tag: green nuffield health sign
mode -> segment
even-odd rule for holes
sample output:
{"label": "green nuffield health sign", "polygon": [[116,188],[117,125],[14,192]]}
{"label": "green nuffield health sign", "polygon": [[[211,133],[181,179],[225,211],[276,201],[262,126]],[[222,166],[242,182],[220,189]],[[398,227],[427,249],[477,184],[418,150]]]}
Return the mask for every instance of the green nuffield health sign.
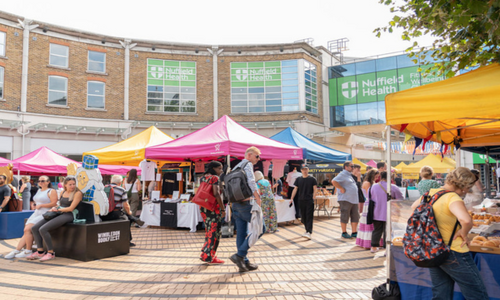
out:
{"label": "green nuffield health sign", "polygon": [[196,112],[196,62],[186,61],[160,60],[158,59],[147,59],[147,95],[148,99],[147,112],[183,112],[192,113]]}
{"label": "green nuffield health sign", "polygon": [[281,86],[281,62],[271,61],[273,62],[255,62],[243,63],[241,62],[231,63],[231,87],[254,87],[277,86]]}

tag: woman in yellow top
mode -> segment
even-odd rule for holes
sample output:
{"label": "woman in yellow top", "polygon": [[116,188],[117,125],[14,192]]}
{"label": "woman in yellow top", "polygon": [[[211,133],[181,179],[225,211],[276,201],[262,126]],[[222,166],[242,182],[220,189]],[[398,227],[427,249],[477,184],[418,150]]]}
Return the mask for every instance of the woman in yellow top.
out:
{"label": "woman in yellow top", "polygon": [[[454,287],[456,281],[465,299],[489,299],[485,286],[478,269],[469,252],[467,235],[472,227],[472,220],[466,208],[462,199],[476,181],[475,175],[468,169],[463,167],[459,167],[446,176],[445,184],[442,189],[453,192],[442,195],[434,204],[433,208],[438,228],[445,243],[448,244],[456,222],[458,220],[460,224],[453,238],[450,255],[446,261],[438,267],[430,268],[432,285],[433,299],[453,299]],[[431,196],[441,189],[431,189],[429,193]],[[419,204],[420,198],[412,206],[413,211]]]}

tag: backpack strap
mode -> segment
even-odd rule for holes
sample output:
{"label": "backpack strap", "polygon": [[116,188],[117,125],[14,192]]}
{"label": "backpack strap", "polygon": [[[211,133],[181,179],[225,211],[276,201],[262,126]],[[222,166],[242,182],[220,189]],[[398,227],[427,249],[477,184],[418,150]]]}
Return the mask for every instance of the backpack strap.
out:
{"label": "backpack strap", "polygon": [[[450,193],[453,191],[443,190],[441,190],[434,194],[430,200],[430,205],[433,205],[439,198],[445,194]],[[454,236],[457,230],[459,223],[458,219],[457,219],[449,241],[448,246],[452,247],[451,246],[453,239]],[[424,195],[428,195],[430,193],[428,192]]]}

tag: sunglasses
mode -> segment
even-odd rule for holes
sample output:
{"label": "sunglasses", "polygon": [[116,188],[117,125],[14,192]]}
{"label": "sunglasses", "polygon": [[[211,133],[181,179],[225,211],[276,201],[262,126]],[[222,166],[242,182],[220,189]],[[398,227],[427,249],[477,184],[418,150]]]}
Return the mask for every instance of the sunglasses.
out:
{"label": "sunglasses", "polygon": [[258,159],[260,159],[260,155],[258,155],[254,156]]}
{"label": "sunglasses", "polygon": [[38,183],[43,183],[48,182],[50,181],[42,180],[38,180]]}

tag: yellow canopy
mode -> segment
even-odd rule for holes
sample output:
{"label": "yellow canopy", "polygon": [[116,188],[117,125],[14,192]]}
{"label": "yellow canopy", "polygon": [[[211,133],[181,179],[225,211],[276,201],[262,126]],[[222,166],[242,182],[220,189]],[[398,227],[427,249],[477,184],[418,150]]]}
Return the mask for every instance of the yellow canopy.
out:
{"label": "yellow canopy", "polygon": [[142,132],[115,144],[95,150],[83,153],[83,157],[88,154],[93,155],[99,158],[99,163],[102,164],[121,165],[138,166],[141,161],[145,159],[145,148],[151,146],[162,144],[172,140],[173,138],[159,130],[154,126],[152,126]]}
{"label": "yellow canopy", "polygon": [[441,161],[441,157],[439,157],[433,154],[429,154],[423,159],[411,165],[402,168],[403,174],[420,174],[420,169],[424,166],[428,166],[432,167],[435,173],[448,173],[454,169],[455,169],[455,165],[453,165],[449,162],[445,160]]}
{"label": "yellow canopy", "polygon": [[366,172],[366,167],[368,166],[356,158],[353,158],[352,162],[353,164],[357,164],[361,166],[361,170],[360,168],[362,174],[365,174]]}
{"label": "yellow canopy", "polygon": [[390,94],[385,97],[386,115],[386,123],[398,131],[404,124],[408,124],[406,128],[407,132],[416,137],[425,139],[430,137],[432,141],[450,144],[456,141],[462,146],[486,146],[499,144],[500,138],[500,64],[492,64],[446,80]]}
{"label": "yellow canopy", "polygon": [[451,159],[453,158],[448,157],[444,157],[444,161],[450,164],[456,168],[456,164],[455,160]]}
{"label": "yellow canopy", "polygon": [[392,168],[395,169],[397,173],[402,173],[402,169],[403,167],[407,167],[407,165],[403,162],[402,162],[395,167]]}

